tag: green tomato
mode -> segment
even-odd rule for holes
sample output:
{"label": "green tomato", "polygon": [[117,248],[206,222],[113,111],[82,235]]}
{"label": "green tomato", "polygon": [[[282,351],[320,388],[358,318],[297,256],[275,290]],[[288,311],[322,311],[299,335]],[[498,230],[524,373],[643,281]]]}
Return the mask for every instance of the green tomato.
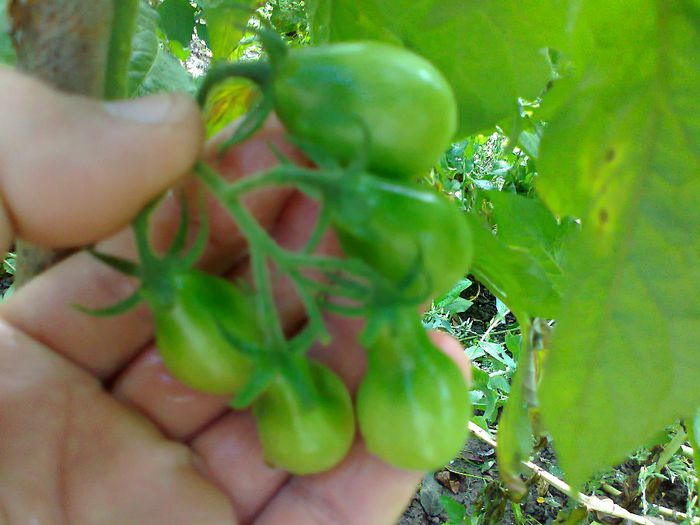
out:
{"label": "green tomato", "polygon": [[412,178],[430,170],[449,145],[457,127],[457,104],[451,87],[441,73],[427,60],[403,48],[383,43],[367,41],[291,49],[277,71],[272,86],[275,111],[288,130],[300,138],[321,147],[342,163],[352,162],[364,149],[368,137],[367,168],[381,175],[403,179]]}
{"label": "green tomato", "polygon": [[471,414],[468,387],[458,365],[432,344],[415,312],[403,310],[396,315],[382,321],[382,326],[368,345],[368,371],[359,388],[356,400],[358,423],[368,450],[391,465],[405,469],[434,470],[448,463],[462,448],[468,436],[468,424]]}
{"label": "green tomato", "polygon": [[228,394],[238,392],[250,379],[253,365],[250,359],[236,348],[222,333],[223,328],[241,341],[258,343],[261,339],[254,307],[246,296],[231,283],[222,278],[194,270],[177,273],[172,279],[169,306],[158,305],[153,307],[156,330],[156,342],[167,369],[180,381],[196,390],[212,394]]}
{"label": "green tomato", "polygon": [[355,425],[352,401],[347,389],[340,379],[327,368],[315,362],[304,359],[297,372],[308,389],[309,399],[304,403],[296,385],[284,374],[278,375],[270,386],[254,403],[252,409],[266,460],[271,464],[297,475],[303,475],[328,470],[344,458],[353,442],[355,435]]}
{"label": "green tomato", "polygon": [[445,196],[431,189],[415,184],[388,180],[362,174],[354,176],[338,194],[331,196],[328,204],[332,212],[332,225],[346,255],[359,258],[396,286],[403,287],[402,294],[419,302],[447,291],[468,272],[473,258],[472,234],[462,211]]}

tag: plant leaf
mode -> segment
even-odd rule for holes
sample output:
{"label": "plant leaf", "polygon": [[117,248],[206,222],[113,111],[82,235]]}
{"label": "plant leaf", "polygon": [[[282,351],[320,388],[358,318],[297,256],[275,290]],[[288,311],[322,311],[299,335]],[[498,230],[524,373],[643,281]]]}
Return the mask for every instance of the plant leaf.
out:
{"label": "plant leaf", "polygon": [[540,155],[539,193],[556,213],[577,215],[583,222],[582,232],[568,248],[564,300],[541,384],[540,400],[544,421],[553,436],[560,462],[571,484],[578,486],[599,469],[617,463],[679,417],[688,417],[700,404],[700,370],[696,345],[700,334],[700,211],[700,63],[700,25],[686,0],[605,2],[597,0],[582,4],[574,25],[575,56],[586,56],[586,69],[558,114],[545,129]]}
{"label": "plant leaf", "polygon": [[[695,466],[696,476],[696,490],[700,490],[700,408],[691,420],[686,423],[689,425],[688,433],[693,451],[693,461]],[[700,506],[700,500],[696,505]]]}
{"label": "plant leaf", "polygon": [[449,496],[443,494],[440,496],[439,501],[448,517],[448,523],[445,525],[463,525],[467,515],[467,510],[465,506]]}
{"label": "plant leaf", "polygon": [[160,26],[169,40],[174,40],[180,43],[183,47],[187,47],[191,40],[193,34],[195,22],[195,7],[187,0],[164,0],[162,4],[158,7],[158,12],[160,16]]}
{"label": "plant leaf", "polygon": [[238,45],[242,37],[249,18],[252,16],[256,0],[204,0],[202,4],[207,23],[207,43],[212,52],[213,60],[224,60],[228,58]]}
{"label": "plant leaf", "polygon": [[9,35],[10,25],[7,16],[7,0],[0,0],[0,64],[14,65],[16,58],[15,51]]}
{"label": "plant leaf", "polygon": [[474,240],[474,245],[479,247],[476,251],[472,271],[473,275],[490,289],[492,293],[509,307],[518,318],[526,319],[531,316],[554,318],[559,306],[559,297],[550,279],[536,258],[525,250],[511,248],[500,241],[481,221],[476,215],[469,213],[465,216],[470,223]]}
{"label": "plant leaf", "polygon": [[150,7],[147,0],[141,0],[139,6],[132,46],[132,54],[128,74],[128,88],[129,96],[135,96],[141,92],[141,88],[145,80],[152,68],[159,52],[159,44],[157,32],[159,18],[157,13],[154,9]]}
{"label": "plant leaf", "polygon": [[166,50],[161,47],[158,52],[154,62],[151,68],[137,92],[138,95],[145,95],[160,92],[182,92],[187,93],[193,96],[196,94],[196,86],[193,78],[180,61]]}

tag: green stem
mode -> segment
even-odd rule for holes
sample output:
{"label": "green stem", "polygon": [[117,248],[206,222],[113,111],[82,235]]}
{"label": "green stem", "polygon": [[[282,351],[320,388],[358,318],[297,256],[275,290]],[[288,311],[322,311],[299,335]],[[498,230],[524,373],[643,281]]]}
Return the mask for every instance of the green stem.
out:
{"label": "green stem", "polygon": [[139,0],[112,0],[114,10],[107,59],[105,86],[105,99],[119,99],[128,97],[128,68],[131,57],[133,36],[136,26],[136,22],[139,5]]}
{"label": "green stem", "polygon": [[281,350],[286,345],[286,341],[275,303],[274,297],[270,283],[270,278],[267,266],[267,258],[259,243],[258,245],[253,241],[254,237],[249,237],[251,240],[251,262],[253,270],[255,287],[257,291],[257,296],[259,315],[266,327],[264,337],[267,348],[274,350]]}
{"label": "green stem", "polygon": [[259,314],[266,327],[265,333],[266,345],[271,348],[281,349],[285,346],[286,342],[272,292],[267,264],[268,255],[276,263],[281,260],[279,247],[244,207],[240,200],[241,194],[235,191],[216,174],[213,169],[203,163],[199,163],[196,168],[198,175],[219,198],[226,207],[250,245],[254,284],[257,292]]}
{"label": "green stem", "polygon": [[304,254],[310,254],[316,250],[320,244],[330,224],[331,216],[330,208],[326,205],[324,201],[321,201],[319,214],[317,218],[317,223],[303,251]]}
{"label": "green stem", "polygon": [[[319,298],[314,291],[325,291],[332,295],[361,299],[368,295],[367,288],[351,280],[343,279],[342,274],[367,277],[371,282],[377,277],[365,264],[352,260],[344,260],[330,257],[290,252],[280,247],[246,209],[241,200],[246,193],[270,185],[307,185],[307,190],[324,192],[318,187],[334,183],[321,172],[284,165],[233,184],[228,184],[208,165],[200,163],[194,168],[200,179],[224,205],[249,243],[254,282],[258,296],[258,309],[267,329],[265,333],[267,346],[278,349],[285,348],[295,354],[303,353],[318,338],[324,343],[330,340],[322,315],[322,305],[328,304],[330,309],[356,315],[366,310],[366,306],[354,307],[325,303],[325,298]],[[297,337],[291,342],[286,341],[274,300],[267,264],[269,260],[291,279],[307,313],[308,324],[301,337]],[[331,284],[314,281],[301,272],[302,267],[320,272],[330,279]],[[316,228],[310,243],[315,244],[327,225],[329,218],[322,213],[322,226]]]}
{"label": "green stem", "polygon": [[221,195],[225,195],[229,199],[233,199],[255,190],[269,186],[293,186],[303,191],[313,198],[318,198],[323,191],[328,191],[336,179],[324,172],[305,169],[290,165],[282,165],[240,180],[234,183],[221,185]]}
{"label": "green stem", "polygon": [[670,460],[681,448],[681,447],[686,441],[688,437],[688,433],[684,430],[681,427],[670,442],[663,449],[658,458],[654,471],[656,473],[660,473]]}
{"label": "green stem", "polygon": [[692,447],[694,465],[696,470],[696,503],[700,509],[700,441],[698,441],[700,438],[700,410],[698,410],[693,418],[687,421],[687,431],[689,440]]}

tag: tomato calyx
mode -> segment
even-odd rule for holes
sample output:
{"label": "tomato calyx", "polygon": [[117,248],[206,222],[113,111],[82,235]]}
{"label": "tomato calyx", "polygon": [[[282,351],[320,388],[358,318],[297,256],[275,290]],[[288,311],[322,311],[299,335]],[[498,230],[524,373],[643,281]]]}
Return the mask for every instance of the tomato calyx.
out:
{"label": "tomato calyx", "polygon": [[174,285],[177,275],[190,271],[193,266],[201,256],[204,250],[208,236],[208,217],[204,210],[201,197],[200,204],[199,229],[191,247],[186,247],[189,229],[189,208],[183,197],[178,228],[171,244],[162,256],[155,253],[151,247],[149,239],[149,223],[153,212],[161,199],[157,199],[150,203],[137,215],[132,224],[139,256],[140,264],[98,251],[91,247],[86,250],[91,255],[120,273],[140,280],[139,287],[131,296],[106,308],[96,309],[87,308],[81,305],[73,305],[77,309],[92,316],[103,317],[112,316],[124,313],[145,300],[154,311],[163,311],[172,307],[175,301],[176,293]]}

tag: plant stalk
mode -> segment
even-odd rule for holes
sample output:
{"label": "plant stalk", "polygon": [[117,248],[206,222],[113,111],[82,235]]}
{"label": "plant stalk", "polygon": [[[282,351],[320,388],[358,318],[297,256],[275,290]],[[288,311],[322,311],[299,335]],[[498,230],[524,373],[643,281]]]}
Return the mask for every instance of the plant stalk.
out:
{"label": "plant stalk", "polygon": [[[17,68],[62,91],[94,98],[103,98],[107,95],[114,98],[125,96],[126,76],[138,0],[34,0],[30,2],[22,0],[11,0],[8,6],[8,13],[12,24],[11,35],[17,54]],[[16,243],[17,261],[15,284],[19,287],[66,255],[67,251],[47,249],[18,239]]]}

